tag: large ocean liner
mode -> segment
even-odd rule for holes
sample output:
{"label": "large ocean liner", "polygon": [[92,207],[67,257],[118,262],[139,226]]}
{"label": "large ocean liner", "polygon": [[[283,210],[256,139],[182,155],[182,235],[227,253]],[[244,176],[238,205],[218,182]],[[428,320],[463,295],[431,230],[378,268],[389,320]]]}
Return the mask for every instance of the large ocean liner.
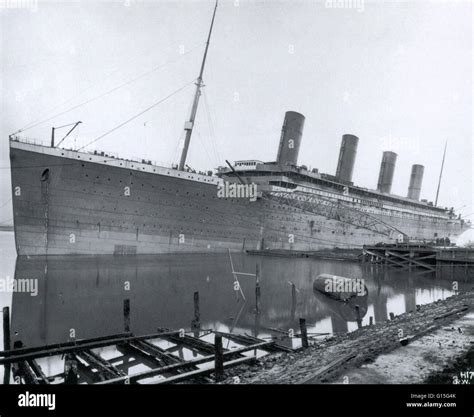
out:
{"label": "large ocean liner", "polygon": [[[305,119],[302,114],[292,111],[286,112],[275,162],[253,160],[240,161],[217,168],[216,172],[197,173],[185,164],[203,83],[203,74],[216,12],[215,7],[198,78],[190,116],[185,125],[185,139],[180,163],[171,167],[157,166],[146,159],[139,161],[114,157],[104,152],[66,149],[54,144],[54,128],[50,147],[30,142],[16,133],[9,136],[15,237],[17,255],[113,254],[154,254],[178,252],[212,252],[263,249],[316,250],[326,248],[355,248],[363,245],[414,239],[430,241],[448,238],[452,241],[471,226],[449,209],[445,209],[425,200],[419,200],[424,168],[420,165],[413,165],[407,197],[392,195],[391,188],[397,155],[392,152],[383,152],[377,190],[370,190],[353,184],[352,176],[359,137],[349,134],[343,135],[339,158],[335,175],[324,174],[297,163]],[[255,195],[240,195],[242,191],[257,190]]]}

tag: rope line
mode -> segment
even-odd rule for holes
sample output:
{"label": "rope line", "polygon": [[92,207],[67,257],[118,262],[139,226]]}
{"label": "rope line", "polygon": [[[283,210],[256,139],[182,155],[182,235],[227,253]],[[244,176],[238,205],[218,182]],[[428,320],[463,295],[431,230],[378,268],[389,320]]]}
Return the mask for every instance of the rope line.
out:
{"label": "rope line", "polygon": [[97,100],[118,90],[123,87],[128,85],[158,70],[170,64],[178,61],[183,56],[187,55],[203,45],[200,44],[186,52],[181,55],[178,59],[172,60],[160,65],[155,67],[150,70],[135,77],[99,95],[87,100],[80,103],[61,112],[55,114],[45,119],[35,122],[31,122],[21,129],[20,129],[13,134],[14,135],[25,131],[40,125],[55,118],[63,115],[69,112],[92,102]]}
{"label": "rope line", "polygon": [[101,135],[96,138],[90,142],[76,150],[79,151],[92,144],[100,140],[106,136],[122,127],[155,107],[164,102],[176,94],[180,92],[195,82],[195,78],[192,81],[188,83],[176,90],[171,93],[164,98],[154,103],[145,109],[123,122]]}

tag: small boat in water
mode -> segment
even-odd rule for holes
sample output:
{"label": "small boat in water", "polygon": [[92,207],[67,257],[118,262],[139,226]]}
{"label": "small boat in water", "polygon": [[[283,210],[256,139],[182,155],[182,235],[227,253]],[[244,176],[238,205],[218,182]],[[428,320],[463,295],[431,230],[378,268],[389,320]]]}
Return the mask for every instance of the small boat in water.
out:
{"label": "small boat in water", "polygon": [[350,278],[329,274],[319,274],[313,283],[313,290],[324,294],[334,299],[341,301],[346,301],[354,297],[358,297],[365,296],[368,292],[367,288],[365,287],[364,280],[360,278]]}
{"label": "small boat in water", "polygon": [[[341,319],[343,323],[362,321],[367,314],[368,310],[368,293],[364,296],[356,296],[344,301],[332,298],[321,292],[315,289],[314,288],[313,294],[319,304],[324,305],[325,311],[328,311],[333,321],[340,322],[333,324],[333,330],[336,333],[343,332],[342,327],[346,327],[343,324],[341,327]],[[339,324],[339,330],[334,330]]]}

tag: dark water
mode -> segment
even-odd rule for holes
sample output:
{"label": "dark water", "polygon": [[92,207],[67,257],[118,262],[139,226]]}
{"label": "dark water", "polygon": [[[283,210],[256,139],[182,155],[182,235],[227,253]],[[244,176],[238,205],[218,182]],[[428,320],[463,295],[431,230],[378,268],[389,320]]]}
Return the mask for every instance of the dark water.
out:
{"label": "dark water", "polygon": [[[231,254],[235,271],[251,274],[259,267],[261,295],[258,314],[256,314],[255,277],[248,275],[238,275],[241,290],[236,290],[229,255],[175,255],[123,257],[104,256],[96,257],[82,257],[16,258],[12,233],[0,233],[1,278],[36,279],[38,294],[34,296],[27,292],[0,292],[0,306],[11,306],[12,343],[19,341],[29,347],[68,341],[73,329],[76,339],[88,338],[124,332],[123,301],[130,299],[130,330],[137,335],[157,332],[158,327],[189,330],[194,316],[193,292],[199,291],[201,324],[202,328],[253,335],[263,338],[278,334],[271,329],[299,332],[299,317],[306,318],[309,333],[339,333],[356,330],[359,325],[367,325],[371,316],[375,322],[387,320],[390,312],[397,314],[416,309],[416,304],[424,304],[453,295],[453,281],[457,282],[460,290],[469,287],[471,278],[462,271],[437,275],[402,272],[366,264],[308,259],[276,258]],[[360,314],[360,321],[356,313],[355,304],[336,301],[313,291],[313,280],[321,273],[364,279],[368,292],[366,297],[357,297]],[[282,343],[296,347],[301,343],[298,338],[286,338]],[[59,372],[62,365],[47,359],[47,369],[55,369]],[[292,292],[292,282],[296,288],[295,297]]]}
{"label": "dark water", "polygon": [[[358,326],[355,306],[330,299],[313,291],[312,284],[317,274],[326,273],[355,278],[364,278],[368,293],[368,297],[357,297],[360,308],[362,325],[368,324],[371,315],[375,322],[386,320],[391,312],[397,314],[416,309],[416,305],[431,302],[451,295],[453,279],[458,281],[460,290],[468,286],[468,276],[463,273],[456,276],[436,277],[432,274],[419,275],[355,263],[318,260],[260,257],[238,254],[232,256],[235,271],[254,274],[258,263],[261,273],[260,282],[261,294],[259,314],[255,310],[255,277],[238,275],[241,291],[236,289],[228,255],[173,255],[130,257],[83,257],[17,258],[15,262],[14,273],[15,279],[38,279],[38,296],[25,292],[11,293],[11,326],[13,341],[20,340],[27,346],[43,345],[68,340],[72,328],[76,338],[87,338],[122,332],[124,328],[123,301],[129,298],[131,307],[131,331],[137,334],[154,333],[158,327],[190,329],[194,316],[193,293],[199,291],[201,323],[202,327],[247,334],[263,337],[273,334],[269,329],[297,330],[300,316],[306,319],[309,332],[320,333],[345,332],[355,330]],[[291,283],[295,284],[297,291],[293,298]],[[298,344],[298,338],[288,342]]]}

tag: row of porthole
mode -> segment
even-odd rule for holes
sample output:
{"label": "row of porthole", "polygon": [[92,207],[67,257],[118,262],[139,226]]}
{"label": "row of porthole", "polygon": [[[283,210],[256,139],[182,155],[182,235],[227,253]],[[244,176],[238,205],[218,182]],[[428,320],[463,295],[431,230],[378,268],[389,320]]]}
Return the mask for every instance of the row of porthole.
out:
{"label": "row of porthole", "polygon": [[[201,219],[197,219],[193,220],[191,216],[188,216],[189,221],[194,221],[194,222],[198,221],[204,223],[205,223],[209,220]],[[244,222],[237,222],[239,223],[234,223],[234,226],[240,226],[244,227],[248,226],[248,224]],[[146,215],[149,217],[159,217],[158,215],[148,214]],[[118,208],[114,207],[114,211],[118,210],[116,209]],[[105,207],[102,207],[102,210],[105,210]],[[135,214],[138,214],[138,211],[135,211]],[[186,219],[186,216],[183,216],[183,219]],[[124,224],[128,223],[124,221],[123,224]],[[113,220],[111,223],[113,224]],[[225,216],[220,216],[223,217]]]}
{"label": "row of porthole", "polygon": [[[214,231],[199,229],[201,230],[195,229],[190,229],[188,230],[181,230],[180,233],[187,233],[192,232],[201,233],[205,232],[209,234],[213,234],[218,235],[218,233]],[[256,235],[241,235],[244,237],[249,237],[258,238],[259,236],[255,234]],[[156,228],[156,225],[151,225],[143,224],[142,228],[143,227],[145,228],[147,227],[151,227]],[[136,228],[141,226],[140,225],[136,223],[132,225]],[[171,231],[174,229],[165,228],[165,230]],[[115,222],[111,221],[111,226],[113,226]],[[121,224],[126,225],[127,223],[126,221]],[[76,223],[79,224],[79,220],[76,220]],[[342,232],[344,236],[347,232]],[[332,231],[333,235],[336,231]],[[341,234],[341,232],[338,231],[338,234]],[[161,229],[160,225],[157,226]],[[117,225],[116,227],[121,227]],[[104,227],[103,224],[102,227]],[[297,230],[296,227],[295,230]],[[350,234],[353,235],[353,233]]]}
{"label": "row of porthole", "polygon": [[[198,221],[203,222],[209,221],[209,219],[197,219],[193,220],[191,216],[187,216],[183,215],[183,219],[186,219],[186,217],[190,220],[194,221]],[[159,215],[151,213],[150,213],[146,215],[150,217],[159,217]],[[236,224],[244,225],[244,226],[248,224],[244,221],[243,222],[239,222]],[[107,210],[109,209],[105,206],[103,206],[102,205],[101,210]],[[117,207],[113,207],[113,211],[117,211]],[[135,214],[139,214],[138,211],[139,210],[135,210]],[[226,217],[224,215],[223,215],[218,216],[222,218]],[[124,212],[127,212],[127,209],[123,208]],[[206,207],[206,209],[209,209],[209,207]],[[130,214],[132,213],[131,211]]]}
{"label": "row of porthole", "polygon": [[278,207],[272,204],[271,207],[272,208],[276,208],[280,209],[296,211],[298,209],[291,207],[278,205]]}
{"label": "row of porthole", "polygon": [[[214,182],[211,180],[205,179],[202,181],[207,182]],[[194,181],[194,176],[192,176],[188,175],[188,179],[193,179]],[[176,176],[181,177],[181,175],[179,172]],[[145,171],[147,169],[144,167],[141,169]],[[170,171],[167,171],[167,175],[170,175]],[[120,166],[123,166],[123,164],[124,163],[120,162]],[[89,157],[89,161],[92,161],[92,158]],[[132,163],[131,167],[133,168],[135,167]],[[154,170],[152,171],[156,173],[156,169],[152,169]],[[82,167],[85,167],[85,164],[82,164]],[[77,158],[80,159],[80,157],[78,154]],[[64,153],[61,153],[62,156],[64,156]],[[105,164],[107,161],[108,160],[104,160]],[[132,172],[130,172],[130,175],[132,175]]]}
{"label": "row of porthole", "polygon": [[[321,229],[314,230],[313,228],[313,232],[321,233]],[[281,227],[286,230],[286,227],[282,225]],[[294,230],[301,230],[299,229],[295,227]],[[342,232],[343,235],[346,235],[346,232]],[[332,231],[332,234],[336,233],[334,232],[336,231]],[[353,235],[352,231],[350,234],[351,235]],[[340,234],[340,232],[337,233]],[[305,229],[300,229],[303,230]]]}
{"label": "row of porthole", "polygon": [[[94,189],[91,191],[97,194],[100,192]],[[84,188],[83,187],[83,192],[87,192],[88,191]],[[120,197],[124,195],[121,192],[119,195]],[[204,194],[202,194],[202,197],[208,197]],[[196,196],[198,196],[201,194],[197,193],[196,192]],[[179,192],[174,195],[179,196]],[[108,193],[107,195],[112,195],[112,193]],[[162,187],[162,191],[165,191],[164,187],[163,189]],[[131,182],[130,185],[133,185],[133,182]],[[144,184],[141,184],[142,187],[144,187]],[[105,195],[105,192],[103,192],[101,193]],[[150,199],[148,199],[148,201],[153,201]],[[187,192],[187,195],[189,195],[189,192]],[[140,199],[140,197],[136,197],[139,199]],[[170,188],[169,191],[172,191]],[[213,197],[211,198],[215,198],[217,197]],[[108,179],[109,181],[111,180],[109,179]]]}
{"label": "row of porthole", "polygon": [[297,218],[296,217],[294,218],[286,217],[275,215],[274,216],[270,215],[271,216],[266,216],[267,219],[271,219],[275,221],[291,221],[295,222],[296,221],[302,223],[306,223],[306,221],[305,219],[301,217]]}
{"label": "row of porthole", "polygon": [[[101,209],[102,210],[106,210],[107,208],[106,206],[102,206]],[[118,210],[117,209],[117,207],[113,207],[114,211]],[[206,206],[206,210],[209,210],[209,208],[210,207]],[[224,215],[219,216],[222,217],[224,217]],[[183,218],[186,218],[186,216],[183,216]],[[191,216],[189,216],[189,219],[191,219]],[[138,213],[137,209],[135,212]],[[151,214],[152,218],[153,216],[153,214]],[[157,217],[157,215],[156,215],[153,217]],[[149,202],[152,200],[148,200]],[[126,209],[123,210],[127,211]],[[190,207],[192,207],[191,204]]]}
{"label": "row of porthole", "polygon": [[[168,190],[168,191],[172,192],[177,190],[169,189]],[[203,197],[210,197],[205,194],[202,194]],[[213,194],[212,198],[215,199],[218,197],[214,195]],[[89,174],[85,174],[85,177],[89,178]],[[187,190],[186,195],[188,195],[191,193],[188,191]],[[166,191],[166,190],[163,186],[162,189],[162,191]],[[96,176],[96,179],[99,179],[100,177],[101,176]],[[153,188],[155,188],[154,184],[150,186]],[[227,198],[223,198],[223,200],[230,200]],[[196,192],[196,196],[198,196],[201,194],[197,193]],[[141,186],[144,187],[144,185],[142,182]],[[110,177],[109,179],[108,177],[108,181],[111,181]],[[122,180],[119,180],[120,183],[122,183]],[[133,185],[133,182],[131,182],[130,185]],[[132,172],[130,172],[130,175],[132,175]],[[291,208],[285,208],[288,210]],[[179,195],[179,193],[175,194],[178,195]]]}
{"label": "row of porthole", "polygon": [[[181,230],[177,233],[179,234],[194,233],[206,233],[212,235],[219,235],[217,231],[208,230],[200,229],[202,230],[194,229],[184,229],[186,230]],[[141,226],[137,224],[136,224],[131,225],[135,228],[142,227],[151,227],[156,228],[156,225],[152,225],[154,226],[144,224]],[[255,234],[251,235],[243,235],[240,237],[249,237],[258,238],[258,234]],[[167,231],[171,232],[176,229],[170,229],[166,227],[162,228]],[[110,225],[110,228],[114,226],[114,222],[112,221]],[[163,227],[158,224],[158,228],[160,229]],[[123,226],[124,225],[128,224],[125,222],[123,222]],[[118,224],[114,227],[121,227]],[[221,235],[224,236],[228,236],[226,235]],[[104,227],[103,224],[102,227]],[[178,236],[173,236],[176,237]]]}
{"label": "row of porthole", "polygon": [[[104,192],[100,194],[103,195],[113,196],[112,195],[112,193],[107,193],[107,194]],[[154,202],[150,199],[148,199],[149,204]],[[94,193],[98,194],[98,191],[94,190],[93,189]],[[194,207],[194,205],[190,204],[189,203],[189,207]],[[205,209],[208,210],[209,210],[209,206],[206,206]],[[83,188],[83,192],[87,192],[87,190]],[[140,197],[136,197],[137,200],[141,200]],[[120,194],[119,197],[121,197],[124,195]],[[195,206],[198,208],[202,208],[203,207]],[[286,220],[290,220],[292,219],[288,219]],[[302,221],[302,219],[299,220]],[[198,195],[200,194],[195,194]],[[116,210],[115,208],[114,210]]]}
{"label": "row of porthole", "polygon": [[[215,231],[207,230],[200,229],[202,230],[194,229],[189,229],[184,230],[180,230],[179,233],[189,233],[193,232],[196,233],[202,233],[204,232],[213,235],[217,235],[219,234]],[[245,237],[250,237],[257,238],[260,236],[256,234],[252,235],[241,235]],[[146,228],[147,227],[151,227],[151,225],[142,224],[144,225],[142,227]],[[170,231],[170,232],[174,229],[165,228],[163,229]],[[133,224],[134,227],[141,227],[137,224]],[[114,226],[114,222],[112,221],[110,226]],[[127,224],[127,222],[123,222],[123,226]],[[344,236],[347,232],[341,232]],[[162,228],[159,224],[157,228]],[[153,228],[156,228],[156,225],[153,225]],[[332,230],[332,234],[336,233]],[[342,234],[339,231],[338,234]],[[76,222],[79,223],[78,219]],[[353,235],[353,233],[350,234]]]}
{"label": "row of porthole", "polygon": [[[125,225],[129,223],[125,221],[116,223],[112,220],[110,223],[110,225],[114,225],[115,224],[120,225],[118,224]],[[152,227],[156,228],[156,225],[148,225],[145,223],[141,225],[143,226],[142,227]],[[137,222],[132,225],[135,227],[141,227]],[[77,221],[76,219],[76,224],[79,225],[81,224],[78,219]],[[103,224],[99,226],[99,228],[103,228],[104,226]],[[206,232],[212,233],[214,233],[209,230],[206,230]],[[243,226],[248,226],[244,223],[240,224]],[[198,229],[194,229],[192,230],[198,231]],[[162,226],[158,225],[159,228],[162,228],[160,227]],[[203,232],[203,229],[201,229],[201,232]],[[171,229],[170,229],[168,230],[173,230]]]}
{"label": "row of porthole", "polygon": [[[167,190],[170,192],[176,191],[175,192],[177,191],[170,188],[170,189]],[[163,186],[161,189],[162,191],[166,191],[166,190]],[[209,197],[205,194],[202,194],[202,197]],[[191,193],[188,191],[187,190],[186,195],[188,195]],[[96,179],[99,179],[100,177],[101,176],[96,176]],[[130,183],[129,185],[133,185],[135,183],[131,182]],[[89,177],[88,173],[84,175],[87,177]],[[155,188],[154,184],[150,186],[153,188]],[[197,193],[196,192],[196,196],[198,196],[201,194]],[[212,196],[212,198],[217,198],[216,196]],[[141,186],[144,187],[144,185],[142,182]],[[108,181],[111,181],[110,177],[109,179],[108,177]],[[122,180],[119,180],[120,183],[122,183]],[[176,195],[179,195],[179,193],[176,193]]]}

